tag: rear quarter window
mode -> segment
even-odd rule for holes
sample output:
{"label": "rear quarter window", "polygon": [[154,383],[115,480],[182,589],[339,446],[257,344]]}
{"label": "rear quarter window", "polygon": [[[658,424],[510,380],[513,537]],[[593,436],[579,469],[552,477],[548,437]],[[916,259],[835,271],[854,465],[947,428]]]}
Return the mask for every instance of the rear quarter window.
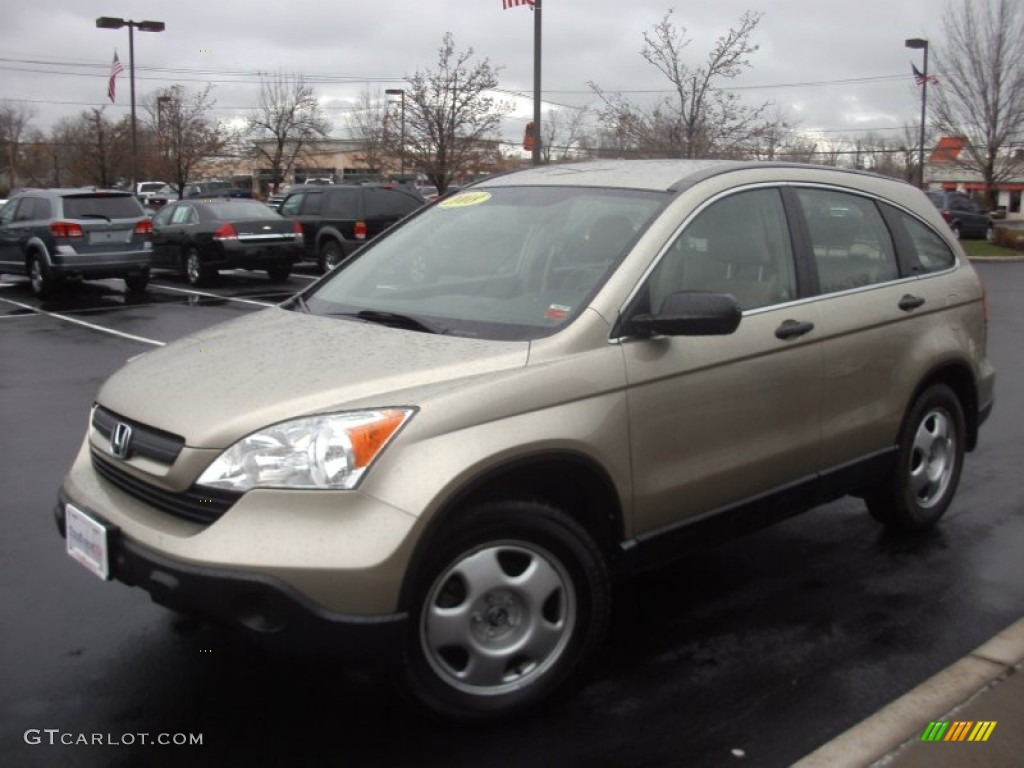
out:
{"label": "rear quarter window", "polygon": [[423,204],[421,200],[401,190],[385,188],[366,189],[366,196],[365,200],[367,217],[380,216],[403,216],[418,208]]}
{"label": "rear quarter window", "polygon": [[953,267],[956,261],[955,254],[943,238],[921,222],[907,214],[899,211],[898,216],[913,245],[914,252],[913,256],[917,265],[917,271],[926,273],[944,270]]}

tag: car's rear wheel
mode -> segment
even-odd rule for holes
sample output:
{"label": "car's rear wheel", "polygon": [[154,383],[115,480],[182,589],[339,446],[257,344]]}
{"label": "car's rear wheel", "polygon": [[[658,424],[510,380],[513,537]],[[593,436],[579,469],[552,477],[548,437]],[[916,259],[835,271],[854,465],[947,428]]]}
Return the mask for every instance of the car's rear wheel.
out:
{"label": "car's rear wheel", "polygon": [[603,557],[590,536],[576,521],[554,508],[534,502],[502,502],[478,507],[439,533],[414,583],[410,633],[403,658],[402,679],[405,691],[418,706],[445,719],[473,723],[508,717],[540,703],[562,687],[599,645],[607,625],[610,601],[608,578]]}
{"label": "car's rear wheel", "polygon": [[319,267],[321,272],[325,273],[335,268],[340,264],[344,257],[343,251],[339,242],[335,240],[328,240],[320,247],[319,258]]}
{"label": "car's rear wheel", "polygon": [[186,277],[189,283],[194,286],[200,286],[204,285],[210,281],[216,271],[211,269],[203,263],[201,256],[198,250],[194,248],[190,248],[186,253],[184,259],[184,266]]}
{"label": "car's rear wheel", "polygon": [[140,293],[145,291],[148,285],[149,279],[149,273],[147,269],[140,272],[127,275],[123,278],[127,291],[131,293]]}
{"label": "car's rear wheel", "polygon": [[267,273],[270,280],[274,282],[284,282],[289,278],[292,272],[292,266],[290,265],[280,265],[268,268]]}
{"label": "car's rear wheel", "polygon": [[32,253],[28,258],[27,269],[32,293],[39,298],[45,298],[52,296],[57,287],[58,281],[52,274],[42,258],[38,254]]}
{"label": "car's rear wheel", "polygon": [[910,532],[925,530],[937,522],[950,505],[959,481],[965,449],[966,429],[962,406],[956,394],[946,385],[936,384],[925,390],[912,405],[901,429],[897,468],[866,499],[871,514],[880,522],[895,529]]}

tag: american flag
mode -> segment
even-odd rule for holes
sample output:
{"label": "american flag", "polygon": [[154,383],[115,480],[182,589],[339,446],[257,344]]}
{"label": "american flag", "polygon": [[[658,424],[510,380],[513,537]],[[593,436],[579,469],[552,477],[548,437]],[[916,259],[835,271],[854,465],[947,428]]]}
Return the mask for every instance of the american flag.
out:
{"label": "american flag", "polygon": [[118,58],[116,51],[115,50],[108,85],[108,96],[111,102],[115,102],[116,90],[116,77],[124,69]]}
{"label": "american flag", "polygon": [[915,81],[917,85],[921,85],[930,84],[937,85],[939,81],[937,77],[930,75],[924,75],[912,62],[912,68]]}
{"label": "american flag", "polygon": [[528,5],[533,11],[534,4],[534,0],[502,0],[503,4],[503,9],[509,9],[517,6],[524,5]]}

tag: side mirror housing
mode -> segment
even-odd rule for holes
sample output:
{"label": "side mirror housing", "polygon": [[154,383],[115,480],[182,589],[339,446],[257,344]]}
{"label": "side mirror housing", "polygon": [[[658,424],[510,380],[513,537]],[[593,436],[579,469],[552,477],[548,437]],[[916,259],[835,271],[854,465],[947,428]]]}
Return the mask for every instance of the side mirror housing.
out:
{"label": "side mirror housing", "polygon": [[677,292],[666,297],[658,313],[635,315],[626,322],[626,329],[632,334],[649,337],[654,335],[677,336],[703,336],[732,334],[740,323],[742,312],[734,296],[729,294],[698,292]]}

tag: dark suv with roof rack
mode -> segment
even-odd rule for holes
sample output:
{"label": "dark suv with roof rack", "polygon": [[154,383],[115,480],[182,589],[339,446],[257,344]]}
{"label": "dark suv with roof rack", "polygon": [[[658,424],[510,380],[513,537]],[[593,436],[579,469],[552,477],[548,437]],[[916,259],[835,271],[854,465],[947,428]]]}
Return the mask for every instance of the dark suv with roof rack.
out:
{"label": "dark suv with roof rack", "polygon": [[152,224],[139,202],[129,191],[86,189],[38,189],[24,190],[10,200],[0,211],[0,273],[29,276],[33,293],[40,297],[49,296],[64,279],[122,278],[129,292],[143,291],[148,283],[152,254]]}
{"label": "dark suv with roof rack", "polygon": [[321,271],[325,272],[335,267],[358,248],[410,213],[424,205],[424,198],[414,189],[404,185],[366,183],[368,184],[306,185],[293,188],[282,202],[278,210],[281,215],[298,220],[302,226],[305,244],[304,260],[317,262]]}

